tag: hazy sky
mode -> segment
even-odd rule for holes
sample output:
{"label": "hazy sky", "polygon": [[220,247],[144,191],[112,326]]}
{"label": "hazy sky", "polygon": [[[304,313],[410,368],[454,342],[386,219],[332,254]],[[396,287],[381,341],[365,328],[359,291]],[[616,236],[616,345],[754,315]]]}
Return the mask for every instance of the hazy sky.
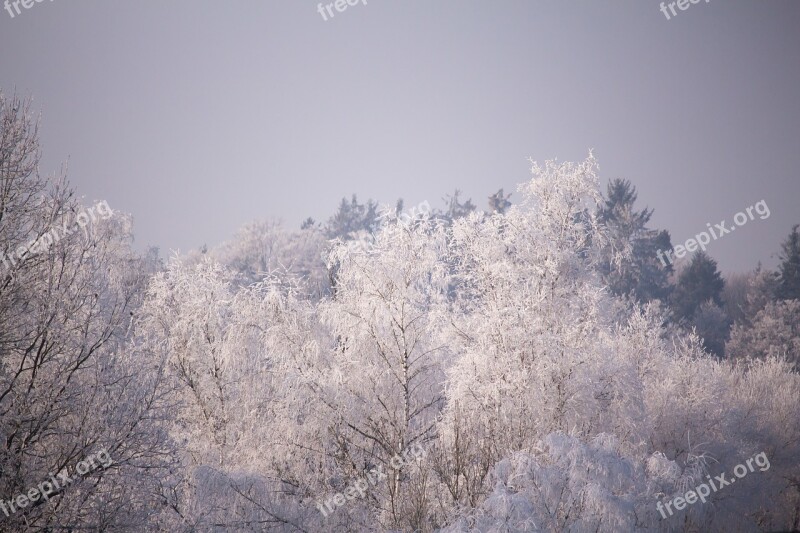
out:
{"label": "hazy sky", "polygon": [[725,271],[750,269],[760,260],[774,267],[779,244],[800,218],[800,1],[701,1],[667,21],[655,0],[576,1],[368,0],[324,21],[315,2],[302,0],[222,1],[174,0],[159,2],[92,0],[45,0],[13,17],[0,10],[0,89],[32,95],[42,114],[43,171],[53,173],[68,159],[70,180],[89,201],[100,199],[134,216],[137,245],[185,250],[226,240],[246,221],[276,216],[295,229],[307,215],[321,220],[333,213],[341,197],[352,193],[390,203],[402,196],[409,206],[427,199],[434,206],[457,187],[484,209],[488,195],[503,186],[508,191],[529,178],[528,159],[580,160],[594,147],[604,183],[615,176],[630,179],[638,187],[640,203],[656,209],[651,226],[670,230],[675,245],[714,224],[763,199],[772,211],[769,219],[753,221],[710,245],[709,252]]}

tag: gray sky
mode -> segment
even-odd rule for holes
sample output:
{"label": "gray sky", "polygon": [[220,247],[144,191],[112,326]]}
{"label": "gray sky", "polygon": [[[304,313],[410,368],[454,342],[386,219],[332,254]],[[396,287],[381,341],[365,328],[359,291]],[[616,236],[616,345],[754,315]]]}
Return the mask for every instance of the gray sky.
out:
{"label": "gray sky", "polygon": [[323,21],[315,2],[302,0],[125,2],[109,0],[45,0],[13,17],[0,10],[0,89],[33,95],[42,114],[43,171],[53,172],[68,159],[70,180],[88,200],[106,199],[113,208],[134,214],[137,245],[183,250],[223,241],[249,220],[277,216],[294,228],[308,215],[320,220],[332,214],[342,196],[372,197],[388,204],[403,196],[408,206],[427,199],[433,205],[457,187],[484,209],[488,194],[529,179],[528,159],[581,160],[594,147],[604,182],[613,177],[629,178],[638,187],[640,203],[656,209],[651,226],[670,230],[675,245],[733,214],[764,199],[772,212],[769,219],[752,221],[708,247],[724,271],[750,269],[760,260],[774,267],[779,244],[800,219],[800,31],[800,1],[701,1],[667,21],[655,0],[579,1],[369,0]]}

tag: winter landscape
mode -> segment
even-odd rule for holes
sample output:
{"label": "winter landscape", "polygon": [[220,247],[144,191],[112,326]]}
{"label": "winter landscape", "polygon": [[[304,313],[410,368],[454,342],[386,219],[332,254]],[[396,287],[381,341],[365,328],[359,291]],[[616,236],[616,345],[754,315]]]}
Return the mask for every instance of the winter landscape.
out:
{"label": "winter landscape", "polygon": [[[339,532],[771,532],[800,530],[800,140],[798,5],[785,1],[565,3],[508,1],[398,5],[362,0],[224,5],[180,0],[151,12],[131,3],[17,1],[7,2],[0,24],[0,531]],[[654,65],[651,49],[672,45]]]}

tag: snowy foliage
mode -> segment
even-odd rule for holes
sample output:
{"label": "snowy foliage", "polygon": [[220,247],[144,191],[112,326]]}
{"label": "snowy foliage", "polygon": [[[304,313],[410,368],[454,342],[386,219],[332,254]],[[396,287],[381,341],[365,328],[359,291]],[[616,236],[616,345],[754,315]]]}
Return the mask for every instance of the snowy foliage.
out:
{"label": "snowy foliage", "polygon": [[[37,253],[16,254],[17,260],[0,269],[0,410],[0,500],[7,501],[35,487],[64,468],[73,469],[77,463],[104,448],[113,461],[109,468],[98,469],[79,479],[48,502],[37,503],[8,516],[0,515],[0,530],[52,530],[56,527],[122,528],[146,518],[152,505],[151,496],[171,462],[165,431],[169,407],[156,361],[142,361],[128,343],[132,314],[138,309],[149,272],[156,267],[148,258],[137,256],[131,249],[130,218],[118,213],[110,218],[96,221],[89,230],[70,233]],[[85,208],[62,177],[52,181],[39,176],[36,124],[29,111],[29,102],[0,95],[0,249],[7,258],[12,250],[37,238],[62,221],[70,222]]]}
{"label": "snowy foliage", "polygon": [[[174,489],[173,507],[196,528],[222,523],[252,530],[552,531],[765,529],[797,526],[800,443],[800,377],[784,362],[773,359],[739,365],[707,356],[698,337],[667,326],[667,312],[655,304],[642,308],[616,299],[602,284],[596,268],[607,239],[595,216],[599,199],[596,161],[592,157],[579,164],[550,162],[533,166],[534,179],[518,188],[522,201],[501,213],[472,213],[449,224],[434,218],[386,224],[371,235],[369,254],[335,242],[328,259],[334,290],[319,302],[303,298],[293,277],[281,274],[247,287],[236,273],[208,259],[189,265],[175,261],[151,283],[140,328],[167,361],[181,409],[171,433],[181,450],[184,475]],[[773,467],[664,520],[657,512],[655,502],[682,494],[709,475],[718,473],[763,450]],[[347,501],[326,517],[318,507],[378,466],[388,475],[364,496]],[[389,458],[415,444],[427,449],[424,461],[394,469]]]}
{"label": "snowy foliage", "polygon": [[[277,276],[296,279],[300,287],[307,296],[317,299],[330,291],[329,274],[325,267],[324,257],[329,245],[322,231],[314,227],[292,232],[285,229],[280,222],[274,221],[248,223],[240,229],[232,240],[210,251],[210,257],[241,275],[240,283],[245,285],[259,282],[266,277]],[[201,260],[195,256],[194,260]]]}
{"label": "snowy foliage", "polygon": [[784,358],[794,365],[795,369],[800,370],[800,300],[788,300],[776,302],[770,302],[755,316],[752,325],[741,324],[734,327],[728,347],[730,357],[737,358],[756,358],[777,357]]}
{"label": "snowy foliage", "polygon": [[[599,273],[613,236],[597,217],[600,197],[596,162],[591,155],[584,162],[532,164],[533,178],[518,187],[519,204],[504,203],[486,214],[453,199],[453,216],[422,216],[408,222],[393,217],[373,227],[376,205],[344,202],[329,226],[332,242],[313,224],[294,234],[273,223],[249,224],[229,243],[205,253],[173,258],[167,266],[130,250],[130,218],[117,214],[86,234],[76,233],[43,253],[25,258],[0,277],[0,499],[7,501],[64,467],[105,446],[115,463],[90,475],[47,502],[0,521],[0,528],[191,531],[641,531],[780,530],[800,527],[800,374],[778,355],[797,354],[797,301],[769,304],[766,290],[754,290],[748,304],[764,310],[734,333],[729,349],[750,357],[724,361],[706,354],[699,336],[676,329],[659,303],[641,305],[616,298]],[[23,105],[0,99],[5,137],[0,136],[0,248],[4,253],[82,207],[67,187],[38,177],[35,126]],[[655,504],[678,495],[762,451],[772,465],[665,519]],[[362,495],[343,496],[352,485],[378,469],[385,474]],[[369,232],[369,254],[346,244],[359,231]],[[425,452],[418,461],[398,463],[392,459],[413,447]],[[683,298],[692,314],[708,299]],[[723,315],[714,307],[706,312],[709,324]],[[326,514],[320,511],[330,498],[338,499]]]}

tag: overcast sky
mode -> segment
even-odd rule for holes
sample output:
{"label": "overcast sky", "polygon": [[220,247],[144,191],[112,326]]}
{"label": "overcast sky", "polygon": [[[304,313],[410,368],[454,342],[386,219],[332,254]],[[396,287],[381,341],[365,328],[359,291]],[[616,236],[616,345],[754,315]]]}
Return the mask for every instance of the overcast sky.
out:
{"label": "overcast sky", "polygon": [[755,220],[710,245],[709,252],[725,271],[750,269],[760,260],[774,267],[779,244],[800,219],[800,1],[714,1],[692,4],[668,21],[656,1],[367,0],[323,20],[315,2],[301,0],[144,2],[99,0],[45,0],[14,16],[0,10],[0,89],[33,97],[42,114],[43,171],[51,173],[68,160],[70,180],[89,202],[100,199],[134,216],[137,246],[158,245],[163,252],[219,244],[249,220],[280,216],[293,229],[308,215],[322,220],[333,213],[341,197],[353,193],[391,204],[400,196],[411,206],[426,199],[434,206],[457,187],[484,209],[488,195],[503,186],[508,191],[529,178],[529,159],[582,160],[593,147],[604,183],[615,177],[631,179],[638,189],[640,205],[655,208],[651,226],[670,230],[674,245],[762,200],[772,211],[768,220]]}

